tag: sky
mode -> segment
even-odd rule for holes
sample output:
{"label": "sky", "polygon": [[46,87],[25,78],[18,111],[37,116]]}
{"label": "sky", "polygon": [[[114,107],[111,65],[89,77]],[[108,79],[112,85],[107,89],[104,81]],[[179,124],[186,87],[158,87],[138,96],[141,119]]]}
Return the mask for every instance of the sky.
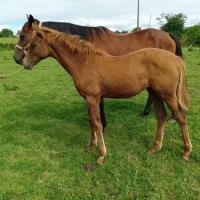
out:
{"label": "sky", "polygon": [[[113,30],[127,30],[129,31],[136,27],[137,21],[137,0],[33,0],[1,0],[0,5],[1,5],[0,14],[0,30],[3,28],[11,28],[16,34],[16,31],[21,29],[26,20],[26,14],[32,14],[37,19],[41,21],[62,21],[69,22],[81,25],[96,26],[105,26]],[[160,23],[156,19],[162,13],[169,13],[173,14],[180,13],[184,13],[187,17],[186,26],[190,26],[195,24],[200,23],[200,0],[140,0],[140,27],[145,28],[149,28],[150,15],[151,19],[150,27],[158,28]]]}

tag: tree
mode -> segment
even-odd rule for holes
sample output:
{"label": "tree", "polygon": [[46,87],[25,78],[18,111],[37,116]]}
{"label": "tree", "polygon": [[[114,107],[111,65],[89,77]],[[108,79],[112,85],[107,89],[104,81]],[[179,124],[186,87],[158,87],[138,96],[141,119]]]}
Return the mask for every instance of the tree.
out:
{"label": "tree", "polygon": [[179,14],[161,14],[161,17],[158,17],[157,20],[159,21],[160,25],[160,29],[165,31],[168,32],[173,33],[177,38],[181,39],[184,33],[184,28],[185,22],[187,18],[187,16],[181,13],[177,13]]}
{"label": "tree", "polygon": [[121,34],[127,34],[129,32],[127,30],[123,30],[122,29]]}
{"label": "tree", "polygon": [[120,34],[125,34],[129,32],[125,30],[120,31],[118,30],[117,30],[116,29],[115,33]]}
{"label": "tree", "polygon": [[200,24],[196,24],[196,25],[189,27],[185,29],[184,40],[185,40],[187,44],[198,45],[200,45]]}
{"label": "tree", "polygon": [[122,33],[118,30],[116,30],[115,33],[119,34]]}
{"label": "tree", "polygon": [[13,32],[12,30],[8,29],[4,28],[6,29],[2,29],[0,33],[0,37],[14,37]]}
{"label": "tree", "polygon": [[131,32],[139,31],[142,30],[141,27],[135,27]]}

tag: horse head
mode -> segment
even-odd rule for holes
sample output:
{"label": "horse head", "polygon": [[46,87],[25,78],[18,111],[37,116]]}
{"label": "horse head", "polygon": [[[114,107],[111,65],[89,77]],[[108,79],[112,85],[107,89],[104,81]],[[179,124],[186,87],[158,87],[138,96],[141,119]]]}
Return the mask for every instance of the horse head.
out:
{"label": "horse head", "polygon": [[33,24],[39,26],[40,22],[31,15],[27,15],[27,21],[23,26],[20,33],[19,39],[16,45],[14,55],[14,59],[16,63],[22,65],[22,62],[25,55],[25,50],[32,39],[34,34],[33,25]]}

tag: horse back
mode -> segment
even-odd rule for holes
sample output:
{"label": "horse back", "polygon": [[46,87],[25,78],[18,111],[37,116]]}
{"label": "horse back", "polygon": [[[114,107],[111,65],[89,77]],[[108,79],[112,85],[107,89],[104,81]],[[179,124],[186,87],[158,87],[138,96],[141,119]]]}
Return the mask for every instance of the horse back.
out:
{"label": "horse back", "polygon": [[117,56],[122,55],[139,50],[145,48],[150,48],[148,47],[164,49],[173,52],[171,53],[176,53],[176,44],[172,38],[170,37],[169,33],[156,29],[151,28],[126,34],[117,34],[110,31],[106,31],[100,34],[101,35],[96,35],[94,34],[87,39],[91,42],[94,43],[95,47],[99,48],[111,55]]}

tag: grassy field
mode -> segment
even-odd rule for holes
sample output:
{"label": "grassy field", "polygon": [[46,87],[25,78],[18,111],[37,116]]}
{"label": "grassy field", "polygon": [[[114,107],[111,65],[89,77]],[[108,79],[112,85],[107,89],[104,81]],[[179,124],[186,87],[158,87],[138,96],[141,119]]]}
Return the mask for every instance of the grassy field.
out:
{"label": "grassy field", "polygon": [[18,40],[18,38],[0,38],[0,44],[16,44]]}
{"label": "grassy field", "polygon": [[18,40],[18,38],[0,38],[0,51],[3,51],[5,49],[10,50],[14,48]]}
{"label": "grassy field", "polygon": [[[182,150],[183,144],[179,128],[176,124],[166,123],[165,136],[162,150],[154,156],[149,156],[148,151],[152,145],[155,137],[156,123],[154,110],[148,118],[143,119],[137,116],[143,109],[146,98],[146,91],[136,97],[126,100],[106,100],[105,107],[108,124],[106,131],[105,140],[107,148],[107,155],[104,165],[89,172],[84,169],[84,165],[88,163],[95,163],[97,153],[89,154],[84,152],[84,147],[89,141],[89,129],[85,102],[77,93],[70,77],[52,58],[40,63],[31,71],[25,71],[5,79],[0,79],[0,200],[113,200],[146,199],[151,200],[168,199],[178,199],[183,200],[200,199],[200,103],[200,92],[199,88],[200,82],[200,49],[196,48],[192,51],[184,50],[185,59],[187,64],[187,76],[190,95],[190,107],[188,113],[188,122],[193,148],[191,159],[187,162],[182,160]],[[12,61],[13,51],[0,51],[0,74],[9,73],[21,68]]]}

